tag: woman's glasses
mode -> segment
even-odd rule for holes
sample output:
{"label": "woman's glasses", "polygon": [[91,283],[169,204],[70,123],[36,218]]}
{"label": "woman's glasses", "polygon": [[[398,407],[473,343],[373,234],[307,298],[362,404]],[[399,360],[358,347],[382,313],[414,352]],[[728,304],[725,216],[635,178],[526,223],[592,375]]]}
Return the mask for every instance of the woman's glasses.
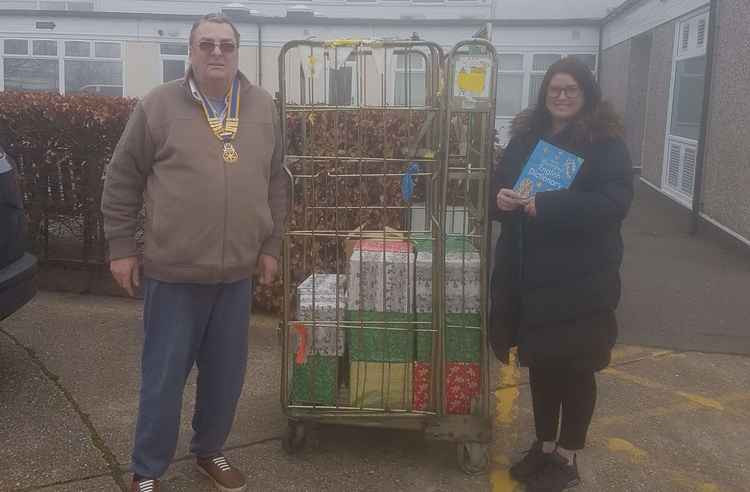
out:
{"label": "woman's glasses", "polygon": [[218,46],[222,54],[229,54],[233,53],[236,49],[236,45],[231,42],[224,42],[216,43],[212,41],[205,40],[198,42],[198,46],[201,51],[207,54],[212,53],[215,49]]}
{"label": "woman's glasses", "polygon": [[576,86],[570,86],[566,87],[548,87],[548,95],[553,98],[558,98],[564,93],[567,98],[574,99],[578,97],[581,93],[580,87]]}

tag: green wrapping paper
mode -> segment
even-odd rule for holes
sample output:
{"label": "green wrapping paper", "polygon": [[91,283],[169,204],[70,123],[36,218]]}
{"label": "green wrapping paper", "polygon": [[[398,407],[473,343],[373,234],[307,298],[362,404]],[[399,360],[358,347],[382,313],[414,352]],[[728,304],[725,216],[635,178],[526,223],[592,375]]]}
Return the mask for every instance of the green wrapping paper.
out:
{"label": "green wrapping paper", "polygon": [[[412,315],[407,313],[384,313],[365,311],[347,311],[347,338],[351,361],[380,362],[411,362],[414,358],[415,335]],[[363,327],[356,326],[356,321],[363,321]],[[410,322],[395,324],[392,322]]]}
{"label": "green wrapping paper", "polygon": [[295,363],[293,368],[291,400],[291,404],[316,404],[335,405],[337,386],[336,374],[338,363],[338,357],[310,355],[305,362],[301,364]]}
{"label": "green wrapping paper", "polygon": [[[446,350],[446,357],[448,362],[480,362],[481,345],[480,314],[446,314],[446,336],[445,340]],[[431,333],[422,332],[417,335],[417,362],[432,362],[433,338]],[[419,313],[416,321],[427,322],[432,320],[432,313]]]}

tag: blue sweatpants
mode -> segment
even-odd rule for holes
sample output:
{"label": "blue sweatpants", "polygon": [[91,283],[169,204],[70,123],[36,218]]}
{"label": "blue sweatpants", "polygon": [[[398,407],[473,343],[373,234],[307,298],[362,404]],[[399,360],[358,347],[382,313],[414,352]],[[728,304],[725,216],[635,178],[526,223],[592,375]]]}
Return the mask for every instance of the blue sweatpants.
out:
{"label": "blue sweatpants", "polygon": [[194,364],[198,367],[196,401],[192,425],[194,433],[190,448],[192,453],[200,457],[209,457],[221,451],[232,427],[237,402],[240,396],[245,376],[252,282],[248,279],[234,283],[213,285],[167,283],[147,278],[144,282],[144,339],[140,401],[132,463],[132,472],[143,477],[158,478],[165,472],[175,454],[179,428],[183,393],[186,380]]}

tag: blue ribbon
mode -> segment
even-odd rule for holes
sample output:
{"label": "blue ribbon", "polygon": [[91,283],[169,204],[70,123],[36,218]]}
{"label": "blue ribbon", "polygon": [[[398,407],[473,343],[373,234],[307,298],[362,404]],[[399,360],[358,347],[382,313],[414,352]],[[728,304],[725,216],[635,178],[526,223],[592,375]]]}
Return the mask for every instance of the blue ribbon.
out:
{"label": "blue ribbon", "polygon": [[402,179],[401,185],[402,195],[403,199],[407,202],[410,202],[414,191],[415,183],[414,174],[422,172],[419,164],[415,162],[412,162],[407,169]]}

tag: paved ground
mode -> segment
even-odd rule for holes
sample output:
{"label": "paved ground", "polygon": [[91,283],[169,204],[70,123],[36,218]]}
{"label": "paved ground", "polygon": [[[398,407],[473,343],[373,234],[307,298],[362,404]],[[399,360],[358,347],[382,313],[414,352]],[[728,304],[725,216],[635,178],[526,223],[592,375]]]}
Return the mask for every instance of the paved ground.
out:
{"label": "paved ground", "polygon": [[[750,357],[684,351],[749,353],[747,288],[750,283],[750,260],[745,252],[708,236],[688,237],[686,215],[640,186],[634,210],[625,227],[626,245],[621,341],[632,345],[617,346],[613,367],[599,375],[599,403],[591,432],[590,446],[580,458],[583,480],[580,491],[709,492],[750,492],[750,385]],[[136,410],[141,336],[139,303],[128,299],[88,295],[41,292],[33,302],[0,325],[0,477],[0,491],[119,491],[125,485]],[[250,474],[250,491],[296,490],[521,491],[507,476],[507,467],[532,440],[532,418],[525,370],[494,365],[491,397],[495,403],[491,472],[487,476],[467,477],[456,469],[453,445],[425,440],[420,435],[371,429],[325,428],[316,433],[312,443],[300,456],[290,458],[281,451],[280,440],[286,425],[279,406],[279,353],[273,317],[254,316],[247,381],[228,449],[228,456]],[[210,491],[207,482],[194,471],[186,451],[195,380],[191,377],[184,404],[183,430],[175,462],[166,477],[165,491]],[[103,276],[88,280],[58,272],[47,276],[46,284],[65,278],[62,287],[82,291],[110,282]]]}
{"label": "paved ground", "polygon": [[[599,402],[589,437],[589,446],[580,458],[583,485],[577,489],[583,492],[616,491],[673,492],[737,492],[750,490],[750,451],[745,444],[750,437],[750,388],[747,383],[750,372],[750,359],[743,357],[695,353],[684,353],[631,346],[618,346],[613,365],[598,376]],[[518,458],[517,452],[533,440],[533,420],[526,372],[506,368],[497,392],[498,410],[496,421],[495,469],[491,477],[492,491],[499,492],[523,490],[507,478],[507,463]]]}
{"label": "paved ground", "polygon": [[747,295],[750,284],[750,247],[729,241],[726,234],[717,235],[708,224],[700,228],[697,236],[690,235],[690,214],[688,210],[667,199],[643,183],[638,183],[633,209],[624,225],[625,257],[622,271],[624,290],[618,315],[621,326],[620,342],[680,349],[750,355],[750,306]]}
{"label": "paved ground", "polygon": [[[0,443],[0,490],[117,491],[125,481],[137,401],[140,306],[137,302],[124,299],[45,292],[0,327]],[[615,365],[599,377],[601,401],[592,430],[591,447],[581,459],[585,484],[580,491],[743,491],[750,482],[750,429],[746,424],[750,416],[749,359],[744,357],[673,352],[623,346],[617,348]],[[467,478],[455,466],[453,445],[423,440],[420,435],[368,429],[326,428],[316,433],[312,444],[300,457],[290,458],[281,451],[279,440],[285,426],[278,400],[279,358],[273,318],[256,316],[252,331],[247,390],[242,397],[228,455],[251,475],[251,490],[393,490],[426,491],[521,490],[507,481],[506,463],[531,440],[531,418],[524,370],[494,367],[497,408],[492,474]],[[166,491],[211,491],[204,479],[193,471],[187,452],[189,418],[184,419],[177,460],[166,477]],[[185,400],[185,416],[192,405],[194,382],[191,378]]]}

